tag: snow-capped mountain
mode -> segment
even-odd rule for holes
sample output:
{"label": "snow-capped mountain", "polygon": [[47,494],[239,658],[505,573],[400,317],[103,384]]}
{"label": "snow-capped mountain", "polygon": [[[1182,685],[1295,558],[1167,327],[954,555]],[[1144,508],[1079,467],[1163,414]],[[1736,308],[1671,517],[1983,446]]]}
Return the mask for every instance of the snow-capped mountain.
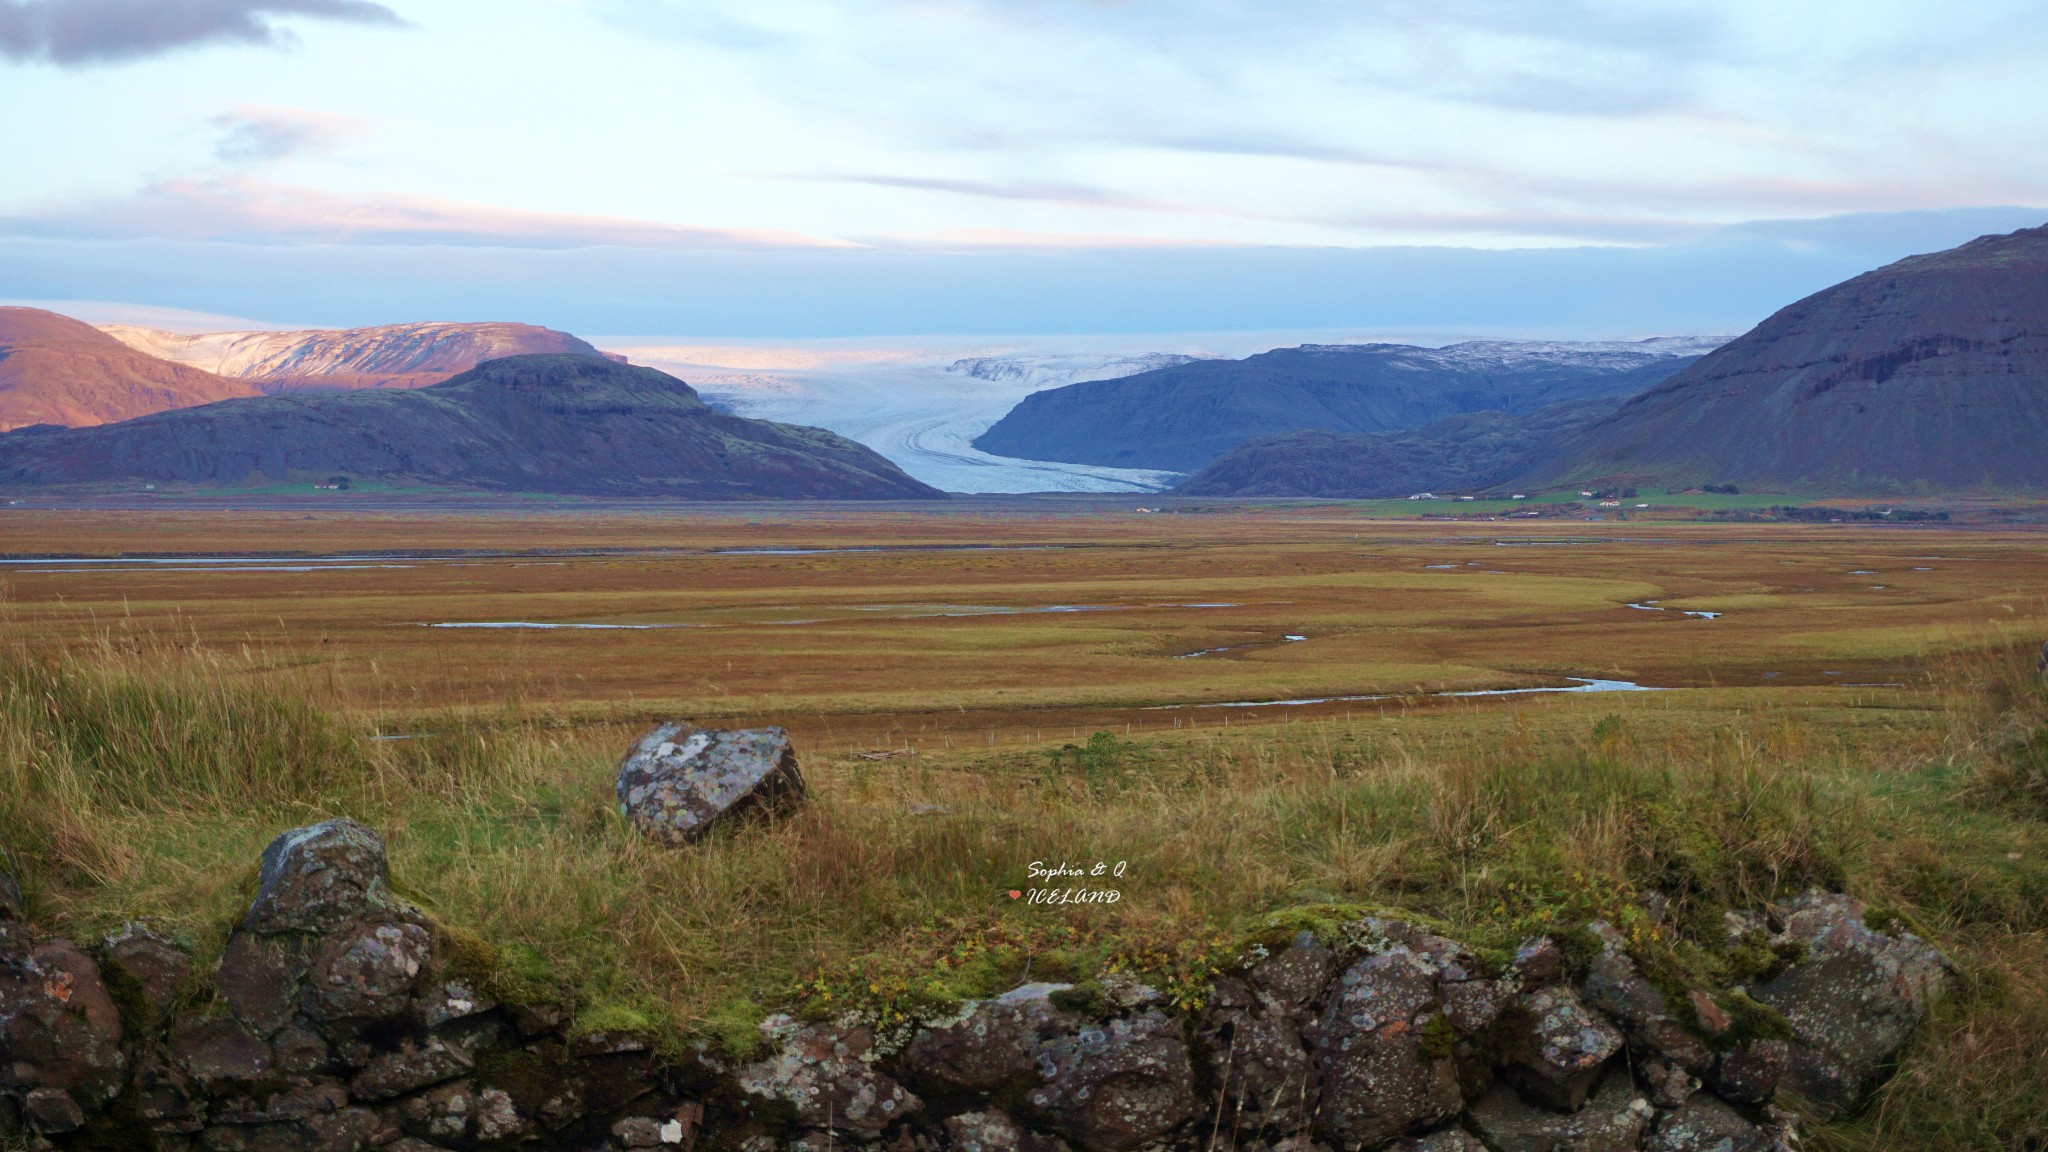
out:
{"label": "snow-capped mountain", "polygon": [[528,353],[602,354],[589,343],[566,333],[527,324],[422,322],[349,329],[228,332],[188,335],[125,325],[102,325],[102,331],[143,354],[192,366],[225,377],[252,381],[268,393],[304,388],[420,387],[440,382],[486,361]]}

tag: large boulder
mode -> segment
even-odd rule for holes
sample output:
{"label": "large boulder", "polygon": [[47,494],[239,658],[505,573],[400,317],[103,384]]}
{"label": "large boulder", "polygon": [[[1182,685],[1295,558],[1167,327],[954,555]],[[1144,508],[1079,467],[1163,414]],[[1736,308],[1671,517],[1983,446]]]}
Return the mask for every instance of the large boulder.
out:
{"label": "large boulder", "polygon": [[873,1034],[862,1026],[805,1025],[780,1014],[763,1022],[762,1032],[779,1047],[775,1055],[741,1070],[736,1079],[744,1092],[788,1105],[804,1128],[851,1133],[858,1137],[875,1138],[891,1125],[923,1108],[919,1098],[873,1065]]}
{"label": "large boulder", "polygon": [[292,932],[315,933],[331,931],[378,908],[391,906],[384,842],[376,832],[351,820],[338,819],[282,833],[264,850],[260,867],[258,892],[245,917],[245,930],[266,935]]}
{"label": "large boulder", "polygon": [[1454,1028],[1443,1016],[1440,988],[1446,983],[1461,983],[1472,974],[1469,959],[1456,944],[1397,922],[1372,920],[1361,924],[1374,952],[1345,971],[1332,989],[1316,1031],[1315,1045],[1323,1096],[1316,1132],[1345,1151],[1375,1147],[1440,1124],[1456,1115],[1465,1103],[1453,1057]]}
{"label": "large boulder", "polygon": [[1566,1115],[1525,1101],[1510,1086],[1498,1081],[1469,1109],[1468,1120],[1488,1147],[1498,1152],[1632,1152],[1656,1109],[1637,1091],[1623,1069],[1611,1069],[1598,1089],[1578,1111]]}
{"label": "large boulder", "polygon": [[1031,1118],[1092,1152],[1127,1152],[1161,1139],[1196,1116],[1200,1107],[1193,1090],[1193,1071],[1179,1025],[1155,1007],[1127,1017],[1086,1025],[1042,1043],[1035,1054],[1040,1081],[1022,1099],[1022,1107]]}
{"label": "large boulder", "polygon": [[789,809],[802,800],[806,790],[789,737],[781,728],[730,730],[701,729],[680,721],[659,725],[640,740],[621,762],[615,787],[620,812],[647,837],[663,843],[680,844],[702,837],[718,822],[749,813],[772,814]]}
{"label": "large boulder", "polygon": [[1846,1115],[1876,1083],[1917,1024],[1952,984],[1955,974],[1941,953],[1916,935],[1890,925],[1883,931],[1866,923],[1866,906],[1849,896],[1814,892],[1798,898],[1777,910],[1784,928],[1777,942],[1800,945],[1805,956],[1776,977],[1750,990],[1754,998],[1782,1013],[1795,1033],[1779,1088],[1791,1090],[1824,1116]]}

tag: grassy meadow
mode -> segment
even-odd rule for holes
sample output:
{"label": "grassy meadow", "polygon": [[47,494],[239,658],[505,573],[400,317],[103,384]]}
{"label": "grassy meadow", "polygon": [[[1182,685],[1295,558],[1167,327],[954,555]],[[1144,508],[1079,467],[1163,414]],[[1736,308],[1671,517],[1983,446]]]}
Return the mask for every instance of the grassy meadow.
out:
{"label": "grassy meadow", "polygon": [[[2026,532],[1812,527],[1371,524],[1332,510],[1167,516],[963,510],[938,513],[381,515],[34,513],[0,519],[7,565],[0,672],[0,841],[41,922],[84,937],[142,915],[213,951],[249,895],[259,850],[281,828],[346,813],[384,830],[400,888],[455,933],[500,995],[574,1002],[583,1028],[632,1027],[744,1049],[765,1011],[860,1012],[888,1027],[1030,978],[1138,971],[1188,1008],[1247,941],[1380,908],[1427,920],[1485,949],[1607,916],[1670,971],[1706,983],[1739,975],[1718,941],[1719,913],[1818,885],[1845,889],[1915,926],[1954,956],[1964,976],[1864,1117],[1809,1132],[1809,1147],[2041,1149],[2048,1135],[2048,697],[2032,664],[2048,625],[2048,553]],[[813,794],[798,815],[674,852],[643,844],[612,811],[615,760],[652,718],[789,726]],[[1034,905],[1030,865],[1100,863],[1116,903]],[[1565,685],[1569,675],[1635,681],[1664,691],[1470,696],[1442,692]],[[658,628],[429,628],[430,623],[660,624]],[[211,569],[137,562],[142,554],[215,554]],[[1215,705],[1332,696],[1382,697],[1264,708]],[[59,552],[116,562],[72,567],[29,558]]]}

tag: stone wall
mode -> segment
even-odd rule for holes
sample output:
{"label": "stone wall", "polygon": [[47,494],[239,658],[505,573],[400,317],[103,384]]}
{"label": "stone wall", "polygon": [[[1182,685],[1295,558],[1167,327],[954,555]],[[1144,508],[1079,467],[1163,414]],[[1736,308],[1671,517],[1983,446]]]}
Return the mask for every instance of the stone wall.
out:
{"label": "stone wall", "polygon": [[367,827],[335,820],[282,835],[263,855],[258,893],[214,971],[195,982],[190,958],[174,944],[134,924],[90,949],[32,933],[11,882],[0,876],[0,1138],[40,1148],[157,1148],[172,1152],[468,1152],[495,1148],[824,1152],[849,1146],[894,1152],[1129,1152],[1149,1148],[1356,1152],[1366,1150],[1752,1152],[1793,1147],[1794,1112],[1837,1117],[1855,1109],[1953,975],[1938,951],[1896,925],[1872,925],[1856,900],[1817,892],[1729,924],[1729,931],[1794,959],[1745,988],[1678,992],[1646,977],[1614,928],[1595,923],[1571,949],[1529,940],[1507,966],[1488,966],[1460,943],[1393,919],[1359,919],[1334,943],[1307,934],[1250,952],[1193,1015],[1173,1011],[1143,983],[1109,978],[1084,990],[1033,983],[922,1025],[886,1052],[866,1026],[771,1017],[762,1027],[770,1056],[738,1064],[711,1050],[658,1052],[647,1035],[577,1031],[570,1006],[493,1003],[458,940],[390,892],[382,841]]}

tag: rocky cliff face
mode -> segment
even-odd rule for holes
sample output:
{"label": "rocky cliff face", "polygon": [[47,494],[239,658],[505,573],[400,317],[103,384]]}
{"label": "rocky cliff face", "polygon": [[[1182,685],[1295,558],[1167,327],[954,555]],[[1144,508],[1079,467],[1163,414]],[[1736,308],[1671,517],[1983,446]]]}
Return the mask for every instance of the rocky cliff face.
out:
{"label": "rocky cliff face", "polygon": [[82,322],[40,309],[0,307],[0,432],[32,425],[88,426],[116,422],[156,412],[258,394],[254,385],[142,354]]}
{"label": "rocky cliff face", "polygon": [[1571,400],[1633,394],[1664,380],[1712,346],[1711,341],[1655,340],[1629,344],[1472,342],[1436,349],[1399,345],[1307,345],[1234,360],[1203,360],[1043,391],[1028,396],[973,443],[976,448],[996,455],[1116,467],[1193,471],[1246,440],[1306,430],[1369,433],[1418,428],[1453,415],[1490,410],[1523,413]]}
{"label": "rocky cliff face", "polygon": [[822,430],[739,418],[713,410],[686,384],[666,374],[590,356],[549,355],[507,357],[426,389],[307,393],[243,399],[87,429],[25,429],[0,436],[0,486],[35,487],[152,483],[214,486],[327,480],[331,476],[408,486],[709,499],[762,498],[837,499],[924,498],[940,496],[864,446]]}
{"label": "rocky cliff face", "polygon": [[2048,490],[2048,307],[2048,226],[1973,241],[1956,249],[1898,261],[1792,304],[1743,336],[1547,453],[1518,483],[1718,482],[1854,494],[1966,488]]}
{"label": "rocky cliff face", "polygon": [[33,930],[9,881],[0,904],[0,1138],[40,1149],[156,1148],[169,1152],[318,1152],[697,1148],[736,1152],[821,1152],[843,1146],[909,1152],[1109,1152],[1226,1147],[1293,1152],[1556,1152],[1792,1152],[1796,1114],[1836,1117],[1855,1109],[1952,976],[1941,954],[1897,925],[1875,925],[1854,899],[1817,892],[1729,923],[1730,939],[1776,960],[1742,987],[1682,989],[1644,975],[1621,932],[1596,922],[1565,947],[1544,937],[1498,959],[1403,921],[1373,916],[1248,947],[1196,1007],[1174,1006],[1143,982],[1111,976],[1081,987],[1040,982],[884,1033],[858,1018],[764,1020],[759,1051],[740,1055],[577,1025],[574,1004],[498,969],[489,945],[439,924],[394,893],[378,835],[342,819],[283,833],[262,856],[256,894],[217,961],[200,966],[180,944],[133,923],[90,949]]}
{"label": "rocky cliff face", "polygon": [[429,322],[345,329],[274,332],[228,332],[191,336],[132,326],[110,325],[103,330],[126,345],[149,356],[196,367],[223,377],[252,382],[266,393],[312,388],[417,388],[441,382],[488,361],[528,354],[605,355],[583,340],[563,332],[527,324]]}

